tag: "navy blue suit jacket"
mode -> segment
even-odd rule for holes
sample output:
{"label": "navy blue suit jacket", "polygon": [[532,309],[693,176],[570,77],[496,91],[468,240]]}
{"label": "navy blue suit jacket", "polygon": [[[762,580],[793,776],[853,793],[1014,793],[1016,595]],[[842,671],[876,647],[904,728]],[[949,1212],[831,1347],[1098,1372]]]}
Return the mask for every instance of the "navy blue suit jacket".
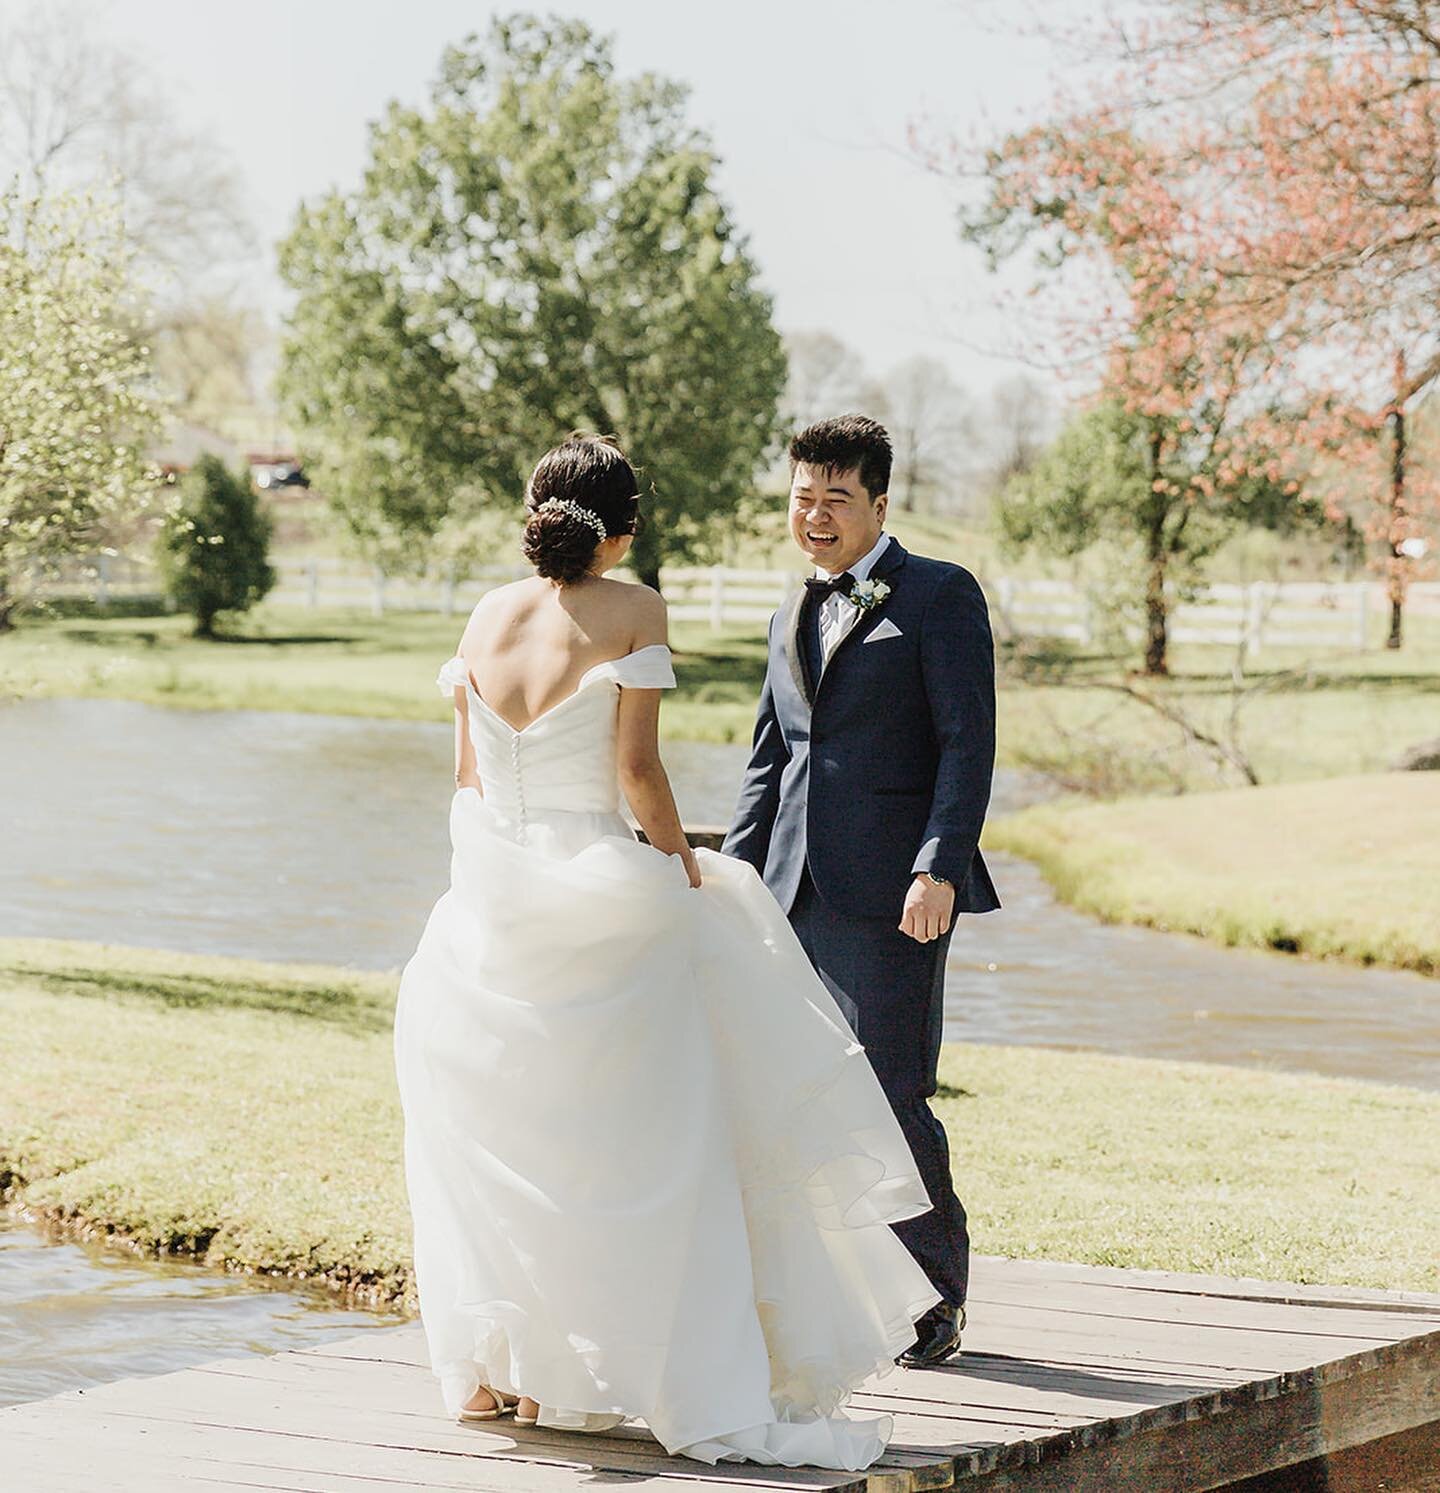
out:
{"label": "navy blue suit jacket", "polygon": [[[1000,903],[977,845],[990,796],[995,740],[994,657],[986,603],[977,581],[961,566],[908,554],[893,536],[870,574],[891,588],[884,601],[859,617],[815,680],[799,630],[801,618],[814,618],[801,590],[770,622],[769,657],[750,758],[724,852],[752,863],[788,913],[807,862],[819,895],[846,914],[898,920],[914,874],[927,870],[955,884],[957,913],[993,911]],[[884,619],[900,633],[866,641]]]}

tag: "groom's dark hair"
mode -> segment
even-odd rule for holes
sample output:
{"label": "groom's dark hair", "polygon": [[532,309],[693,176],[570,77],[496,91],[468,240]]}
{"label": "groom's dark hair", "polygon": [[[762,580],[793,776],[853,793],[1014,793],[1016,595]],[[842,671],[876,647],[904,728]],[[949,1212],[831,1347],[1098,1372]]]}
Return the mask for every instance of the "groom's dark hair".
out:
{"label": "groom's dark hair", "polygon": [[860,414],[848,414],[816,422],[794,436],[788,446],[791,473],[800,462],[830,474],[858,469],[859,479],[872,500],[888,491],[892,464],[892,446],[886,429],[876,421]]}

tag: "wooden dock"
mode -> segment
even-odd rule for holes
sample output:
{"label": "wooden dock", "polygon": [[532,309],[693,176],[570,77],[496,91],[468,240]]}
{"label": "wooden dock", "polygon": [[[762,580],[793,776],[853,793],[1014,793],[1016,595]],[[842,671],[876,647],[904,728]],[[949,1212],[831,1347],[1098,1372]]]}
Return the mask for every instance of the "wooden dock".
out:
{"label": "wooden dock", "polygon": [[[404,1489],[560,1493],[594,1484],[648,1485],[681,1493],[703,1484],[870,1493],[919,1493],[951,1487],[979,1493],[1190,1493],[1227,1487],[1434,1488],[1440,1483],[1364,1472],[1367,1448],[1426,1444],[1425,1467],[1440,1448],[1440,1298],[1029,1262],[978,1259],[963,1356],[940,1370],[895,1372],[866,1386],[855,1408],[894,1413],[896,1430],[890,1453],[868,1475],[705,1464],[667,1457],[641,1425],[597,1437],[516,1427],[511,1420],[463,1428],[442,1415],[418,1326],[373,1331],[325,1347],[220,1362],[196,1369],[73,1392],[0,1411],[0,1487],[7,1493],[155,1493],[182,1487],[384,1493]],[[1319,1483],[1261,1477],[1322,1459],[1332,1468],[1361,1467],[1352,1482],[1328,1472]]]}

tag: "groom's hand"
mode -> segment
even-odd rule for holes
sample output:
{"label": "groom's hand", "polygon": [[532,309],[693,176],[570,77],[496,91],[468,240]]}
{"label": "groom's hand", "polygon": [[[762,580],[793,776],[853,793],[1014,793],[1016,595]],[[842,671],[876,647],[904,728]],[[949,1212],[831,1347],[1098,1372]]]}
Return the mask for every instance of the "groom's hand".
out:
{"label": "groom's hand", "polygon": [[950,930],[956,892],[951,884],[938,885],[923,875],[916,875],[908,891],[899,930],[922,943],[932,941]]}

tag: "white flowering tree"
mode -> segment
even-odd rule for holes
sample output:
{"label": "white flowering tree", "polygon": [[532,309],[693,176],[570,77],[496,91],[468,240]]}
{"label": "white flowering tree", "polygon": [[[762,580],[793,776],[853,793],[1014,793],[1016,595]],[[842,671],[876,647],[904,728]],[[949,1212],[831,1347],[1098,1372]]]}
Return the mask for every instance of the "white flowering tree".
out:
{"label": "white flowering tree", "polygon": [[59,557],[100,544],[107,525],[142,505],[148,489],[142,448],[153,429],[157,411],[149,377],[149,351],[134,334],[135,307],[128,281],[126,245],[116,223],[83,197],[23,201],[0,195],[0,632],[8,629],[39,578]]}

